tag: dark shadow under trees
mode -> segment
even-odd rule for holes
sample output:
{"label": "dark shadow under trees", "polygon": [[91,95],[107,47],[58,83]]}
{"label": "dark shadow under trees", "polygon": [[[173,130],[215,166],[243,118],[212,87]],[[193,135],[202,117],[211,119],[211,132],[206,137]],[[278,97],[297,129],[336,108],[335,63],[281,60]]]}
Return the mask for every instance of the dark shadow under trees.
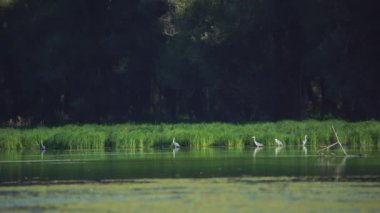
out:
{"label": "dark shadow under trees", "polygon": [[52,124],[79,122],[171,121],[246,121],[314,118],[318,119],[335,118],[354,120],[380,119],[380,88],[377,79],[380,63],[378,59],[380,52],[380,8],[377,1],[311,1],[293,0],[285,2],[279,0],[257,1],[145,0],[122,1],[118,0],[70,0],[60,1],[15,0],[11,4],[0,4],[0,119],[2,123],[15,124],[21,119],[26,122]]}

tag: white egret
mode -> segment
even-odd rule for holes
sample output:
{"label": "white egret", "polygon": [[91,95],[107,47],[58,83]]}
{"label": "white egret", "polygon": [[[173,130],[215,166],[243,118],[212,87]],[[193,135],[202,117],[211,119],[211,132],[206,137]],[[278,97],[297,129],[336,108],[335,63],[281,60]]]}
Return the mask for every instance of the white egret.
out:
{"label": "white egret", "polygon": [[264,145],[263,144],[256,141],[255,136],[251,137],[254,139],[254,142],[257,147],[263,147]]}
{"label": "white egret", "polygon": [[40,140],[40,150],[46,150],[46,148],[44,144],[43,145],[43,140]]}
{"label": "white egret", "polygon": [[306,134],[304,140],[301,141],[301,145],[304,146],[306,145],[307,141],[307,136]]}
{"label": "white egret", "polygon": [[275,142],[277,146],[283,146],[283,143],[279,140],[276,138],[275,137]]}
{"label": "white egret", "polygon": [[175,139],[174,137],[172,143],[174,146],[174,148],[179,148],[180,146],[180,144],[175,141]]}

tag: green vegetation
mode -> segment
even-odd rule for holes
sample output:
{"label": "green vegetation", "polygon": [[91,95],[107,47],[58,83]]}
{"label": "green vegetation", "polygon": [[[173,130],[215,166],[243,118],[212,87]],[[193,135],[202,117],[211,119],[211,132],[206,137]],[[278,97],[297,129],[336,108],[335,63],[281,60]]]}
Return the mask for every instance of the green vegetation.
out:
{"label": "green vegetation", "polygon": [[170,147],[173,136],[182,146],[191,147],[219,146],[238,147],[253,146],[252,136],[255,135],[257,140],[268,146],[274,146],[274,138],[277,138],[289,145],[298,145],[306,133],[308,136],[308,146],[316,147],[335,142],[335,138],[331,126],[333,125],[338,132],[340,139],[344,144],[355,148],[364,147],[374,147],[378,146],[380,137],[380,122],[376,121],[355,122],[353,123],[336,120],[326,121],[319,121],[310,120],[306,121],[288,121],[244,124],[210,123],[186,124],[182,123],[176,124],[132,124],[132,123],[112,125],[97,125],[93,124],[81,125],[67,125],[59,127],[41,127],[30,129],[24,129],[6,128],[0,129],[0,149],[5,150],[38,149],[41,140],[48,149],[74,149],[133,148],[156,147]]}
{"label": "green vegetation", "polygon": [[317,182],[300,181],[292,182],[292,178],[280,177],[268,177],[264,178],[229,178],[191,179],[143,179],[127,181],[123,183],[115,183],[101,184],[97,183],[77,184],[41,185],[0,187],[0,211],[4,212],[35,211],[74,212],[117,212],[121,210],[129,212],[166,212],[177,210],[181,212],[303,212],[379,212],[380,206],[378,200],[380,193],[379,183],[367,182]]}
{"label": "green vegetation", "polygon": [[12,2],[13,4],[13,0],[0,0],[0,7],[6,7],[10,5]]}

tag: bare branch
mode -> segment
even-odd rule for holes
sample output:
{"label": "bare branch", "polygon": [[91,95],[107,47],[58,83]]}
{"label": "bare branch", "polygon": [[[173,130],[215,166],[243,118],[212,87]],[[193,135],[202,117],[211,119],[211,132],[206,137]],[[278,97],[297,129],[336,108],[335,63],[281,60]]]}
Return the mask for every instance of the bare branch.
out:
{"label": "bare branch", "polygon": [[330,145],[322,148],[323,149],[318,150],[318,152],[323,150],[328,149],[338,144],[338,142],[335,143]]}
{"label": "bare branch", "polygon": [[345,156],[349,156],[348,155],[341,143],[338,137],[337,133],[332,125],[332,128],[336,137],[337,141],[338,145],[339,144],[343,151],[345,155]]}

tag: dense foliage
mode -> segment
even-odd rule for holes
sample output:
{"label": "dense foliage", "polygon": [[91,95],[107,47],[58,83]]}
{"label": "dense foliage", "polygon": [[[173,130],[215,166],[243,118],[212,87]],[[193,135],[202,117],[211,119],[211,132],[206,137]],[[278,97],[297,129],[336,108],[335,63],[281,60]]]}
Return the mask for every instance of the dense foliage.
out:
{"label": "dense foliage", "polygon": [[287,146],[301,147],[300,143],[308,134],[307,146],[313,149],[332,144],[337,141],[331,126],[336,128],[340,139],[344,145],[354,148],[366,149],[371,148],[376,148],[380,146],[380,122],[375,121],[355,122],[346,122],[337,120],[321,121],[308,120],[306,121],[293,121],[267,122],[247,124],[213,123],[206,123],[190,124],[186,123],[168,124],[135,124],[129,123],[109,125],[90,124],[82,125],[65,125],[57,127],[43,127],[27,129],[5,128],[0,128],[0,150],[37,150],[44,145],[48,150],[67,149],[71,150],[82,149],[97,149],[112,148],[116,149],[158,147],[159,148],[168,148],[172,146],[172,141],[173,137],[183,147],[188,147],[197,148],[211,146],[238,147],[255,147],[252,136],[256,136],[257,140],[269,147],[275,147],[275,137],[280,140]]}
{"label": "dense foliage", "polygon": [[342,118],[351,120],[380,119],[380,87],[376,78],[380,68],[380,8],[377,0],[290,0],[286,1],[278,0],[127,0],[0,0],[0,121],[18,125],[33,123],[110,122],[133,121],[243,121],[318,118]]}

